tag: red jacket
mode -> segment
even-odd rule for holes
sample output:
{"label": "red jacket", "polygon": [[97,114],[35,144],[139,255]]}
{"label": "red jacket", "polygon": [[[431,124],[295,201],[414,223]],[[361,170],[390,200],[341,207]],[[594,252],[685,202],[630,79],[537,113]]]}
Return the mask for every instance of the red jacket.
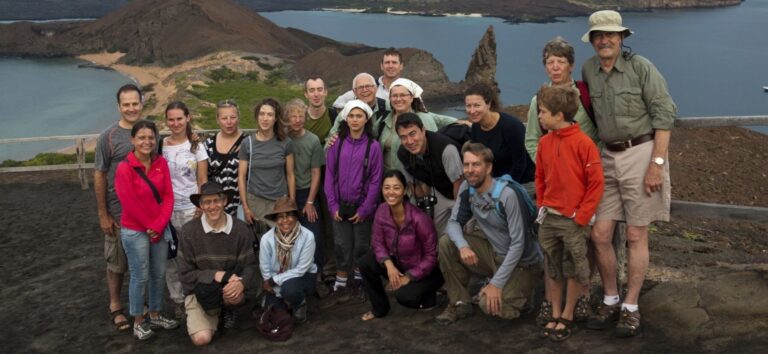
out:
{"label": "red jacket", "polygon": [[174,198],[168,165],[165,159],[159,155],[155,156],[150,166],[147,176],[157,189],[163,202],[158,204],[151,189],[143,178],[137,172],[134,167],[144,168],[132,152],[127,155],[127,159],[118,165],[115,176],[115,188],[122,207],[121,226],[134,231],[146,232],[149,228],[161,236],[169,221],[173,210]]}
{"label": "red jacket", "polygon": [[404,201],[405,217],[402,228],[398,228],[394,221],[389,205],[381,202],[376,212],[373,224],[372,246],[377,262],[382,263],[387,259],[392,259],[398,269],[406,273],[414,280],[419,280],[430,274],[437,266],[437,240],[436,231],[432,219],[424,212],[409,202]]}
{"label": "red jacket", "polygon": [[592,140],[580,130],[578,122],[568,127],[552,131],[541,138],[537,149],[535,182],[536,186],[537,207],[546,206],[556,210],[566,217],[575,215],[574,220],[579,225],[586,225],[595,213],[604,190],[604,178],[599,151]]}

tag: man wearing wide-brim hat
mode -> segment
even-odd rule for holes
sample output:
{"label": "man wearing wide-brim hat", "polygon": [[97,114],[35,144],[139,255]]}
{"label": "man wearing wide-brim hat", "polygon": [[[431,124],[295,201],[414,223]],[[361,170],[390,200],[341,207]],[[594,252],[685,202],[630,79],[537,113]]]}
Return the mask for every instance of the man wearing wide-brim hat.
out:
{"label": "man wearing wide-brim hat", "polygon": [[[178,256],[180,277],[185,297],[185,308],[187,315],[187,329],[193,344],[200,346],[210,343],[221,319],[225,328],[235,327],[235,313],[233,308],[245,302],[246,292],[256,289],[257,262],[253,249],[253,235],[244,222],[229,215],[223,210],[234,198],[233,190],[224,190],[220,184],[209,181],[202,185],[200,193],[191,195],[190,199],[195,206],[202,209],[203,215],[190,221],[183,226]],[[206,300],[195,297],[201,293],[200,288],[211,289],[210,285],[220,285],[222,307],[211,310],[205,310]]]}
{"label": "man wearing wide-brim hat", "polygon": [[[621,16],[617,11],[606,10],[593,13],[589,18],[589,29],[581,39],[593,45],[596,55],[586,61],[582,68],[582,79],[588,83],[599,136],[605,147],[601,155],[605,178],[605,191],[597,211],[591,238],[595,246],[595,253],[603,284],[605,297],[587,324],[588,328],[598,329],[610,327],[618,317],[615,334],[620,337],[634,336],[640,331],[639,294],[649,262],[648,239],[648,225],[655,221],[669,221],[671,192],[667,154],[671,133],[677,109],[668,91],[666,81],[657,69],[648,59],[634,54],[622,42],[634,32],[623,25]],[[625,221],[627,226],[628,264],[628,291],[621,304],[616,279],[617,266],[612,241],[613,231],[617,221]]]}

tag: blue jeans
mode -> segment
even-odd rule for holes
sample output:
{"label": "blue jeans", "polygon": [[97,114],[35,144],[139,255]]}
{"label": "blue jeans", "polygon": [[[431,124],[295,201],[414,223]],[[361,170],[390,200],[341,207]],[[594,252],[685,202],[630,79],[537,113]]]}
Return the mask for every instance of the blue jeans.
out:
{"label": "blue jeans", "polygon": [[306,272],[303,276],[290,279],[284,282],[280,287],[280,295],[279,297],[272,293],[266,293],[265,300],[265,307],[271,305],[278,308],[287,309],[287,304],[293,309],[298,308],[305,300],[307,295],[311,294],[315,289],[315,284],[317,273]]}
{"label": "blue jeans", "polygon": [[[317,193],[314,203],[315,210],[317,211],[317,218],[314,223],[309,222],[305,216],[301,215],[300,220],[301,225],[307,228],[313,233],[316,247],[315,248],[314,261],[319,271],[322,271],[325,261],[324,244],[322,231],[321,214],[319,199],[319,193]],[[297,206],[301,212],[309,196],[310,189],[296,189],[296,198]]]}
{"label": "blue jeans", "polygon": [[[165,284],[165,271],[168,248],[168,243],[164,237],[156,243],[150,243],[150,239],[147,233],[121,228],[121,239],[126,255],[130,272],[129,295],[129,311],[131,316],[143,315],[145,292],[148,293],[148,307],[151,312],[160,311],[162,307]],[[165,233],[169,232],[166,227]]]}

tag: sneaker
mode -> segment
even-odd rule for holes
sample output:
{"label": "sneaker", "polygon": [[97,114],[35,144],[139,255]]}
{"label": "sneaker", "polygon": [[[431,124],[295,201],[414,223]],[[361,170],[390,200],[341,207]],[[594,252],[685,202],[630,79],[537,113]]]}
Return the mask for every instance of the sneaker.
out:
{"label": "sneaker", "polygon": [[640,317],[639,311],[631,312],[626,309],[622,309],[620,315],[619,320],[614,332],[615,336],[621,338],[634,336],[639,333],[640,329]]}
{"label": "sneaker", "polygon": [[307,321],[307,304],[305,300],[299,307],[293,310],[293,315],[294,323],[298,324],[303,323]]}
{"label": "sneaker", "polygon": [[150,317],[149,324],[152,329],[160,329],[160,328],[168,330],[175,329],[179,327],[179,322],[173,319],[170,319],[159,313],[158,316],[154,318]]}
{"label": "sneaker", "polygon": [[441,314],[436,317],[436,321],[441,324],[450,324],[455,322],[460,319],[465,318],[469,316],[473,313],[473,309],[471,304],[465,303],[449,304]]}
{"label": "sneaker", "polygon": [[174,312],[174,316],[177,321],[182,321],[185,319],[186,315],[185,307],[184,303],[176,303],[175,305]]}
{"label": "sneaker", "polygon": [[365,303],[367,299],[367,295],[364,289],[364,286],[361,281],[353,281],[352,285],[350,288],[350,292],[351,300],[355,303]]}
{"label": "sneaker", "polygon": [[224,329],[231,329],[235,328],[236,324],[237,317],[235,311],[227,309],[222,309],[221,315],[222,317],[222,324]]}
{"label": "sneaker", "polygon": [[351,290],[347,287],[340,287],[334,291],[327,297],[323,299],[320,304],[320,308],[324,309],[332,307],[338,304],[342,304],[350,301],[351,297]]}
{"label": "sneaker", "polygon": [[594,314],[588,318],[587,323],[587,328],[592,329],[604,329],[610,327],[618,318],[619,313],[621,309],[621,302],[614,305],[606,305],[605,303],[601,302],[598,306]]}
{"label": "sneaker", "polygon": [[589,298],[586,296],[580,296],[577,301],[574,311],[574,317],[573,322],[582,323],[587,321],[590,316],[591,312],[589,301]]}
{"label": "sneaker", "polygon": [[144,321],[139,325],[134,324],[133,329],[133,334],[136,339],[141,341],[146,340],[152,337],[154,333],[148,321]]}

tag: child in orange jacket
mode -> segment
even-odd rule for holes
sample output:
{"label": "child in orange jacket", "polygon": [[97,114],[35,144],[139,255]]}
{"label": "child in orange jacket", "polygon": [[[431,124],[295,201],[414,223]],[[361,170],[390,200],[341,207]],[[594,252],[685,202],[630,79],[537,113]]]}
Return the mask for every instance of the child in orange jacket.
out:
{"label": "child in orange jacket", "polygon": [[[587,254],[587,244],[589,237],[589,222],[595,213],[604,189],[604,179],[599,151],[592,140],[582,132],[573,118],[578,109],[578,93],[570,87],[541,87],[537,94],[539,123],[550,132],[542,137],[537,150],[535,182],[539,216],[537,220],[541,225],[539,231],[539,240],[546,256],[548,274],[553,280],[548,301],[552,304],[552,316],[540,336],[561,342],[569,337],[573,329],[574,310],[579,297],[588,294],[590,270]],[[564,309],[561,303],[565,277],[569,283]]]}

